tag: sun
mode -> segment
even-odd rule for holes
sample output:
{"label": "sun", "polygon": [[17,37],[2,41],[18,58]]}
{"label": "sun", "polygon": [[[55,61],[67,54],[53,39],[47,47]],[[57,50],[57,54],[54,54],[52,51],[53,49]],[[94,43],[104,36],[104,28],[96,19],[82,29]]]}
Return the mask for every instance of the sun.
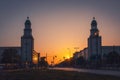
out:
{"label": "sun", "polygon": [[69,59],[70,57],[71,56],[66,56],[66,59]]}

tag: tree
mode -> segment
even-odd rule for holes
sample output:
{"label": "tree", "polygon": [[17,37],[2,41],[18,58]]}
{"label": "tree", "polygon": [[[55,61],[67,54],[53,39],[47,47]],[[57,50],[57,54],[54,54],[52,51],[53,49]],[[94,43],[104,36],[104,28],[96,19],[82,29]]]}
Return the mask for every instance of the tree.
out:
{"label": "tree", "polygon": [[8,48],[10,49],[5,49],[2,55],[2,59],[1,62],[4,63],[16,63],[20,62],[20,57],[17,53],[17,50],[12,48]]}

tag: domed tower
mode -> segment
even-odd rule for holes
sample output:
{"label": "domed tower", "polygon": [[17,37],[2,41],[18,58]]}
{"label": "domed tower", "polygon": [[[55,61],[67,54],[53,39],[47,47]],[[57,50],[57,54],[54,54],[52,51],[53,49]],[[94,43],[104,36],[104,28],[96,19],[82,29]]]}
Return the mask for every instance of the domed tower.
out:
{"label": "domed tower", "polygon": [[24,63],[32,63],[32,55],[34,47],[34,40],[32,34],[31,23],[29,19],[29,17],[27,17],[27,19],[24,24],[25,25],[23,37],[22,35],[21,40],[21,61]]}
{"label": "domed tower", "polygon": [[97,27],[97,20],[96,22],[95,17],[93,17],[93,19],[91,23],[90,35],[88,39],[88,58],[90,59],[92,57],[96,57],[96,58],[101,55],[101,36],[99,36],[99,31]]}
{"label": "domed tower", "polygon": [[95,19],[95,18],[94,16],[92,21],[91,24],[90,36],[95,37],[95,36],[99,36],[99,30],[97,28],[97,23]]}

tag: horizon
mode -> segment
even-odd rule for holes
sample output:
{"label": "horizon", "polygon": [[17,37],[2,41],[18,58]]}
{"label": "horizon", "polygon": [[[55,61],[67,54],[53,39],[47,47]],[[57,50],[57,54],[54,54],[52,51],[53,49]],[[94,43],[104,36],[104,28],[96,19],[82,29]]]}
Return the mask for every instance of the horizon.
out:
{"label": "horizon", "polygon": [[0,6],[0,13],[1,11],[0,20],[0,25],[1,23],[0,30],[0,47],[4,46],[20,46],[21,36],[23,35],[24,23],[28,15],[30,18],[30,20],[32,24],[31,29],[32,27],[32,34],[34,38],[34,48],[36,51],[41,53],[41,56],[46,56],[46,52],[47,54],[51,63],[53,55],[58,57],[57,63],[61,58],[63,61],[63,57],[70,57],[76,50],[73,48],[78,47],[79,47],[78,51],[83,49],[88,46],[87,45],[87,40],[90,34],[91,22],[93,17],[96,17],[96,20],[98,24],[98,28],[100,32],[100,36],[102,37],[102,46],[111,46],[115,45],[116,46],[120,45],[120,36],[119,38],[120,22],[119,24],[120,18],[119,1],[117,0],[112,0],[106,1],[102,0],[98,3],[97,0],[88,1],[90,0],[85,1],[81,0],[80,1],[74,0],[66,1],[68,0],[62,1],[64,0],[58,1],[51,1],[45,0],[47,1],[40,0],[42,1],[36,1],[36,2],[32,0],[26,1],[22,0],[20,1],[16,1],[14,0],[10,1],[4,0],[6,1],[1,1]]}

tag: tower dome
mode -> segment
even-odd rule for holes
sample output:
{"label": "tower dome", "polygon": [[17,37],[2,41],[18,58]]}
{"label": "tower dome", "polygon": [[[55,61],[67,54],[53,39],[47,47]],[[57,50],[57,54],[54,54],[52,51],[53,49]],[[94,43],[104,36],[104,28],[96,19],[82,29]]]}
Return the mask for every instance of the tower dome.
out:
{"label": "tower dome", "polygon": [[31,21],[30,21],[28,16],[26,22],[25,20],[25,25],[31,25]]}
{"label": "tower dome", "polygon": [[97,20],[96,22],[95,17],[93,17],[93,19],[91,23],[91,26],[97,26]]}

